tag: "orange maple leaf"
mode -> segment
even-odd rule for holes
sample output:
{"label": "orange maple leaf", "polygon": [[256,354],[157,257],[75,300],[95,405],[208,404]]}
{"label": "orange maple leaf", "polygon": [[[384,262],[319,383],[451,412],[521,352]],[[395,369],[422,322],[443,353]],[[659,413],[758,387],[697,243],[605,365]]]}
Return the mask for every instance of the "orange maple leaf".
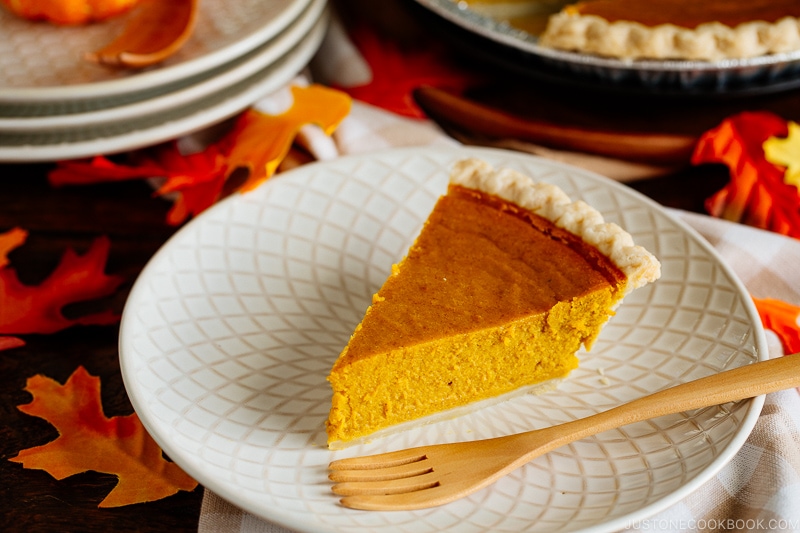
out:
{"label": "orange maple leaf", "polygon": [[109,238],[101,237],[93,242],[89,250],[81,257],[71,250],[66,251],[56,269],[38,286],[25,285],[20,282],[14,269],[9,267],[0,269],[0,334],[52,333],[74,325],[103,325],[116,323],[120,316],[110,311],[103,311],[74,318],[66,318],[62,312],[68,304],[100,298],[112,294],[123,281],[122,277],[105,275],[104,270],[110,246]]}
{"label": "orange maple leaf", "polygon": [[753,298],[755,304],[764,327],[776,333],[780,340],[786,354],[792,354],[800,352],[800,311],[800,307],[788,303],[777,299],[765,298],[763,299]]}
{"label": "orange maple leaf", "polygon": [[232,144],[228,159],[228,176],[238,168],[247,168],[250,172],[248,179],[241,187],[242,191],[251,190],[273,175],[288,153],[295,138],[302,127],[308,124],[314,124],[320,127],[326,135],[331,135],[341,122],[350,113],[351,101],[347,94],[319,85],[312,85],[308,87],[292,87],[293,105],[284,113],[277,115],[270,115],[251,109],[244,113],[239,119],[228,140]]}
{"label": "orange maple leaf", "polygon": [[25,390],[34,395],[31,403],[18,406],[19,411],[47,420],[59,431],[59,437],[45,445],[23,450],[9,460],[22,464],[25,468],[44,470],[58,480],[91,470],[118,476],[118,485],[100,502],[99,507],[116,507],[162,499],[183,490],[191,492],[198,484],[175,464],[166,460],[157,444],[146,432],[136,414],[108,418],[104,415],[100,398],[100,379],[91,375],[82,367],[78,367],[63,386],[42,374],[29,378]]}
{"label": "orange maple leaf", "polygon": [[774,137],[787,137],[788,125],[785,120],[769,112],[745,112],[726,119],[717,127],[705,133],[699,140],[692,158],[693,164],[710,163],[723,163],[729,167],[731,179],[729,183],[706,201],[706,209],[711,215],[769,230],[800,239],[800,199],[797,188],[785,181],[785,168],[774,164],[767,159],[764,150],[764,143]]}
{"label": "orange maple leaf", "polygon": [[[329,136],[350,111],[350,97],[344,93],[318,85],[305,87],[291,87],[294,101],[290,109],[275,117],[251,109],[240,115],[231,131],[220,140],[207,146],[203,151],[183,155],[175,142],[160,145],[132,154],[130,163],[117,163],[103,157],[97,157],[89,160],[63,161],[49,174],[50,183],[55,186],[158,177],[166,179],[154,194],[158,196],[174,195],[174,204],[167,216],[167,223],[177,225],[211,206],[225,194],[237,190],[245,191],[253,188],[272,175],[286,156],[300,128],[306,124],[318,124]],[[250,173],[243,185],[231,186],[228,180],[238,168],[246,168]]]}

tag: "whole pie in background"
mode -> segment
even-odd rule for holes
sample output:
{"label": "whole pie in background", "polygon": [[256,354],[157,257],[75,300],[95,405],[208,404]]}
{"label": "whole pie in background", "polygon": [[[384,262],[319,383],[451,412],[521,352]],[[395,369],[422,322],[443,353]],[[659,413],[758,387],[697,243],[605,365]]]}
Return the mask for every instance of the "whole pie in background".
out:
{"label": "whole pie in background", "polygon": [[545,47],[624,59],[673,59],[717,61],[727,59],[742,59],[771,54],[800,50],[800,0],[660,0],[656,2],[644,2],[640,0],[589,0],[565,6],[561,11],[549,17],[548,23],[538,42]]}

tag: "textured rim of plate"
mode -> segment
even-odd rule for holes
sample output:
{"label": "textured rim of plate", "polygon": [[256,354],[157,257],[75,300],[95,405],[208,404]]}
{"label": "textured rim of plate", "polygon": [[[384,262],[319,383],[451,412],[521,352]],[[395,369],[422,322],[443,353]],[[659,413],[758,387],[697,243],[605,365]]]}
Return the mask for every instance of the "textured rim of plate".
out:
{"label": "textured rim of plate", "polygon": [[72,85],[64,87],[41,87],[15,88],[0,87],[0,103],[39,103],[59,101],[87,100],[100,97],[118,96],[148,90],[208,71],[249,52],[281,32],[293,22],[312,0],[285,0],[286,5],[280,15],[274,17],[257,31],[253,32],[226,46],[202,56],[171,66],[148,71],[130,77],[93,83]]}
{"label": "textured rim of plate", "polygon": [[31,132],[64,128],[85,128],[95,125],[131,119],[135,120],[150,115],[167,112],[172,108],[186,105],[192,102],[221,91],[263,70],[284,56],[305,37],[321,17],[327,0],[311,0],[311,4],[290,26],[244,62],[239,63],[218,75],[204,79],[195,84],[145,100],[115,107],[82,113],[16,118],[0,118],[0,133],[17,132]]}
{"label": "textured rim of plate", "polygon": [[[118,125],[124,130],[104,135],[102,126],[96,129],[97,136],[72,142],[67,139],[57,142],[48,137],[40,143],[13,145],[0,145],[0,162],[39,162],[78,158],[126,151],[152,145],[182,136],[220,122],[235,115],[261,98],[278,89],[289,81],[307,64],[319,47],[325,35],[330,15],[326,9],[316,24],[300,43],[272,65],[248,78],[206,98],[174,110],[175,113],[150,116],[144,121],[123,121]],[[63,135],[68,136],[70,130],[63,130]]]}
{"label": "textured rim of plate", "polygon": [[[297,531],[322,531],[309,529],[310,525],[300,513],[287,512],[282,509],[264,509],[255,504],[240,501],[237,494],[211,476],[195,468],[185,455],[185,450],[174,447],[168,431],[148,409],[147,394],[138,388],[135,363],[127,353],[126,345],[131,334],[133,309],[149,269],[167,255],[172,242],[192,233],[194,226],[200,218],[212,216],[213,211],[225,212],[230,204],[237,202],[237,197],[229,197],[211,208],[180,230],[153,256],[132,289],[122,316],[119,347],[122,376],[130,399],[144,426],[167,454],[205,487],[237,506],[266,520]],[[451,157],[453,161],[463,157],[480,157],[537,160],[544,161],[553,168],[597,182],[601,182],[641,201],[643,205],[658,212],[673,223],[706,252],[737,289],[752,328],[755,356],[758,361],[769,357],[765,334],[754,305],[743,284],[714,248],[691,227],[665,210],[662,206],[625,186],[591,172],[562,163],[542,159],[536,156],[494,148],[437,148],[417,147],[395,149],[366,155],[346,156],[340,159],[367,161],[396,154],[405,154],[423,157]],[[724,467],[738,451],[747,439],[760,415],[766,397],[761,396],[745,401],[745,412],[735,433],[718,455],[686,483],[648,505],[626,515],[577,530],[583,533],[610,533],[647,518],[678,502],[696,490]],[[303,167],[281,175],[286,177],[293,172],[303,172]],[[328,163],[311,163],[310,165],[337,164],[335,160]],[[437,512],[435,508],[416,513]],[[329,531],[344,531],[332,526]]]}
{"label": "textured rim of plate", "polygon": [[415,0],[420,4],[445,19],[465,29],[502,44],[544,58],[566,64],[595,67],[612,71],[644,71],[684,73],[709,72],[713,73],[780,66],[800,61],[800,50],[745,59],[728,59],[714,62],[683,60],[624,60],[564,51],[543,47],[538,44],[538,38],[524,31],[471,10],[465,4],[450,0]]}

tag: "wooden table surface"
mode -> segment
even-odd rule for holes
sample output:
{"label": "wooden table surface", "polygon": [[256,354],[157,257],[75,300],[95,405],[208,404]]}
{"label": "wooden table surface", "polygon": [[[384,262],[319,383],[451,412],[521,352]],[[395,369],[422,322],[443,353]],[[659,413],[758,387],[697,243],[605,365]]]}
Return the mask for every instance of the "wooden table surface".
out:
{"label": "wooden table surface", "polygon": [[[47,421],[21,413],[15,406],[31,402],[31,395],[24,391],[27,379],[40,373],[62,383],[82,364],[90,374],[101,377],[103,406],[106,416],[127,415],[133,412],[122,383],[117,350],[118,326],[72,327],[53,335],[25,335],[26,346],[0,352],[0,518],[0,532],[25,532],[196,531],[202,494],[200,486],[191,493],[182,492],[161,501],[102,510],[96,506],[116,484],[116,477],[92,472],[77,475],[58,481],[44,471],[24,469],[22,465],[8,460],[24,449],[44,444],[57,437],[57,432]],[[47,172],[51,165],[0,165],[0,233],[17,226],[30,231],[26,243],[8,255],[23,284],[37,284],[50,274],[68,247],[83,254],[96,237],[107,234],[112,242],[106,273],[121,275],[127,280],[109,303],[117,311],[121,311],[128,291],[146,262],[176,229],[164,223],[169,203],[152,197],[152,188],[143,181],[81,187],[52,188],[47,182]]]}

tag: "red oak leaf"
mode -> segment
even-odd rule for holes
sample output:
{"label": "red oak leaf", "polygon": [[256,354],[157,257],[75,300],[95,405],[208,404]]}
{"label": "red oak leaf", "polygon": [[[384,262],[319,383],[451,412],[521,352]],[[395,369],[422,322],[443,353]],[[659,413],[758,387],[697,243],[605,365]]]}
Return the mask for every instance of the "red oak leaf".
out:
{"label": "red oak leaf", "polygon": [[81,185],[101,182],[122,181],[126,180],[165,176],[167,172],[165,168],[148,160],[133,166],[127,166],[115,163],[104,156],[98,156],[87,160],[61,161],[56,168],[51,171],[48,176],[50,183],[55,186],[72,185]]}
{"label": "red oak leaf", "polygon": [[164,195],[175,192],[175,202],[167,217],[168,224],[178,225],[190,215],[196,215],[216,201],[224,184],[226,171],[225,160],[218,147],[213,145],[201,152],[187,155],[181,154],[175,141],[147,149],[132,156],[132,161],[126,164],[113,162],[107,158],[99,156],[90,160],[62,161],[49,175],[50,183],[55,186],[76,185],[136,179],[165,178],[164,182],[154,195]]}
{"label": "red oak leaf", "polygon": [[[56,186],[159,177],[165,180],[154,194],[174,197],[174,204],[167,217],[168,224],[177,225],[205,210],[227,193],[237,190],[247,190],[254,187],[273,174],[285,157],[300,128],[307,123],[319,124],[329,136],[350,111],[350,98],[343,93],[315,85],[303,88],[293,87],[292,92],[295,99],[291,108],[283,114],[272,116],[251,110],[240,115],[231,131],[220,140],[195,153],[182,154],[175,142],[155,146],[132,154],[130,161],[116,163],[105,157],[98,157],[88,160],[61,162],[49,175],[50,183]],[[230,186],[229,177],[239,168],[247,169],[251,174],[240,186]]]}
{"label": "red oak leaf", "polygon": [[753,298],[764,327],[774,332],[779,338],[786,354],[792,354],[800,352],[800,307],[788,303],[780,300],[767,298],[763,299]]}
{"label": "red oak leaf", "polygon": [[771,138],[787,136],[788,123],[776,115],[766,112],[745,112],[726,119],[718,127],[707,132],[699,139],[692,160],[693,164],[712,163],[723,163],[729,167],[731,180],[725,187],[706,201],[706,209],[711,215],[739,222],[795,237],[800,237],[800,199],[797,188],[785,181],[785,168],[769,162],[765,157],[764,144]]}
{"label": "red oak leaf", "polygon": [[[14,228],[4,233],[0,234],[0,270],[10,262],[7,256],[9,252],[23,244],[27,238],[28,232],[20,228]],[[0,336],[0,351],[6,350],[22,346],[25,344],[23,340],[15,337],[5,336]]]}
{"label": "red oak leaf", "polygon": [[198,484],[173,463],[166,460],[157,444],[146,432],[136,414],[107,418],[102,409],[99,378],[91,376],[83,367],[78,367],[63,386],[48,377],[39,375],[29,378],[25,390],[33,395],[33,402],[17,407],[24,413],[44,419],[53,425],[59,432],[59,437],[45,445],[23,450],[9,460],[22,464],[25,468],[45,470],[58,480],[91,470],[118,476],[119,484],[100,502],[99,507],[115,507],[157,500],[170,496],[181,490],[192,491]]}
{"label": "red oak leaf", "polygon": [[200,152],[184,155],[179,152],[176,145],[169,144],[156,153],[159,161],[166,169],[165,173],[166,179],[156,192],[157,195],[175,194],[175,201],[167,216],[167,222],[172,225],[178,225],[191,216],[195,216],[212,205],[219,199],[225,183],[227,168],[226,159],[217,145],[212,145]]}
{"label": "red oak leaf", "polygon": [[360,24],[350,28],[349,36],[370,68],[372,75],[371,81],[364,85],[352,87],[341,87],[340,89],[349,93],[353,98],[404,116],[415,118],[424,118],[425,114],[414,101],[413,93],[418,87],[428,86],[460,92],[476,83],[480,79],[477,75],[459,67],[441,44],[431,40],[418,41],[411,45],[403,45],[379,34],[372,25]]}
{"label": "red oak leaf", "polygon": [[116,323],[120,316],[110,311],[104,311],[73,318],[66,318],[61,311],[69,304],[101,298],[112,294],[123,281],[122,277],[105,275],[104,270],[110,246],[108,238],[102,237],[95,240],[88,251],[81,257],[71,250],[66,251],[56,269],[38,286],[25,285],[20,282],[14,269],[7,267],[0,270],[0,334],[52,333],[74,325],[102,325]]}

